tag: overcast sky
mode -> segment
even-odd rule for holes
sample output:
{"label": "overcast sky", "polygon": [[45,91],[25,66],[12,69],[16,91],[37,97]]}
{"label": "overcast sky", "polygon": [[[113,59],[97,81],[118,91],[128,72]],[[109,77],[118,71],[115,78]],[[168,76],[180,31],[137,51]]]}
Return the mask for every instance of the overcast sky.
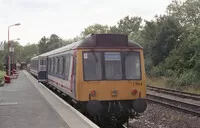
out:
{"label": "overcast sky", "polygon": [[10,39],[20,38],[20,44],[25,45],[29,42],[30,43],[39,43],[37,42],[44,36],[50,37],[49,36],[54,33],[64,39],[72,38],[80,34],[87,26],[92,24],[97,23],[105,25],[113,25],[117,24],[117,21],[128,15],[131,16],[140,16],[144,19],[150,20],[153,19],[156,14],[164,14],[166,8],[172,0],[0,0],[0,41],[7,40],[7,27],[12,24],[20,22],[21,26],[12,27],[10,30]]}

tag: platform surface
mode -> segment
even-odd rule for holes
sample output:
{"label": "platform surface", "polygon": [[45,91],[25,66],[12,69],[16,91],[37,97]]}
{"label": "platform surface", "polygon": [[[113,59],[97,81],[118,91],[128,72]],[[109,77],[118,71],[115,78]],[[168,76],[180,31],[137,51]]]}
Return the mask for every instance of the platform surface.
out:
{"label": "platform surface", "polygon": [[12,79],[12,80],[10,84],[6,84],[2,87],[0,87],[0,128],[69,128],[68,124],[64,121],[61,117],[50,105],[41,94],[34,86],[29,79],[28,79],[23,71],[20,71],[17,79]]}

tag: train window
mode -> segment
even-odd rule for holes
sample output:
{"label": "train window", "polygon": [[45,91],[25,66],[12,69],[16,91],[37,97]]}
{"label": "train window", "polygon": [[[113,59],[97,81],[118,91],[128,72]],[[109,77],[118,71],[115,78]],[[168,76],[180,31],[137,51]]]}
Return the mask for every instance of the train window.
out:
{"label": "train window", "polygon": [[43,65],[43,60],[40,60],[40,65]]}
{"label": "train window", "polygon": [[66,61],[65,57],[61,57],[63,58],[63,61],[62,65],[63,63],[62,68],[63,66],[62,70],[62,74],[64,74],[65,70],[65,62],[66,64],[65,60]]}
{"label": "train window", "polygon": [[57,58],[57,66],[56,64],[57,68],[57,73],[61,72],[59,70],[60,62],[60,58]]}
{"label": "train window", "polygon": [[101,80],[102,78],[102,72],[101,57],[101,53],[99,52],[85,52],[83,53],[84,69],[84,79],[87,80]]}
{"label": "train window", "polygon": [[67,81],[68,80],[70,68],[71,57],[70,54],[67,54],[66,58],[65,69],[65,73],[67,77]]}
{"label": "train window", "polygon": [[48,72],[51,72],[51,59],[49,57],[48,62]]}
{"label": "train window", "polygon": [[106,52],[104,53],[105,65],[105,78],[109,80],[122,79],[122,68],[121,53],[119,52]]}
{"label": "train window", "polygon": [[38,67],[39,63],[38,60],[36,60],[36,68],[38,71]]}
{"label": "train window", "polygon": [[140,53],[138,52],[126,52],[124,58],[125,56],[125,69],[126,79],[141,79],[141,74],[140,59]]}
{"label": "train window", "polygon": [[53,72],[55,73],[56,60],[56,58],[53,58]]}
{"label": "train window", "polygon": [[53,74],[54,69],[53,71],[54,60],[55,59],[51,58],[51,71]]}
{"label": "train window", "polygon": [[44,65],[46,65],[46,60],[44,60]]}
{"label": "train window", "polygon": [[60,58],[59,68],[59,72],[61,75],[63,68],[62,70],[63,66],[62,65],[63,61],[63,57]]}

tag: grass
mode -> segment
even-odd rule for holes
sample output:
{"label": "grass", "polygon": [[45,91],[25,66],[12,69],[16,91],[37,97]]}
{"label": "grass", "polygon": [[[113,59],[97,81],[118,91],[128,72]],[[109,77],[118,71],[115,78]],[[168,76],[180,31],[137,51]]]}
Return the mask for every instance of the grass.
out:
{"label": "grass", "polygon": [[[179,90],[177,89],[181,87],[175,85],[173,86],[168,86],[167,84],[167,80],[168,82],[169,78],[163,77],[154,78],[150,77],[147,77],[147,83],[148,85],[161,87],[173,89],[177,90]],[[193,93],[200,94],[200,86],[198,87],[190,86],[188,86],[181,89],[181,91],[183,91]]]}
{"label": "grass", "polygon": [[165,77],[161,77],[157,78],[147,77],[147,84],[152,86],[165,87],[166,87],[166,84],[168,79]]}
{"label": "grass", "polygon": [[4,78],[4,75],[7,73],[5,71],[1,71],[0,69],[0,84]]}

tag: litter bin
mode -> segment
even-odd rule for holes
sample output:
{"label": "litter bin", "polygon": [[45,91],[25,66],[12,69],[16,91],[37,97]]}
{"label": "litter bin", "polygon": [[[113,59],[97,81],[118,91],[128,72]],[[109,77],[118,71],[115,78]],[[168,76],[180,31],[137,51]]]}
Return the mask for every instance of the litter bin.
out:
{"label": "litter bin", "polygon": [[11,79],[10,76],[5,75],[4,77],[5,83],[10,83]]}

